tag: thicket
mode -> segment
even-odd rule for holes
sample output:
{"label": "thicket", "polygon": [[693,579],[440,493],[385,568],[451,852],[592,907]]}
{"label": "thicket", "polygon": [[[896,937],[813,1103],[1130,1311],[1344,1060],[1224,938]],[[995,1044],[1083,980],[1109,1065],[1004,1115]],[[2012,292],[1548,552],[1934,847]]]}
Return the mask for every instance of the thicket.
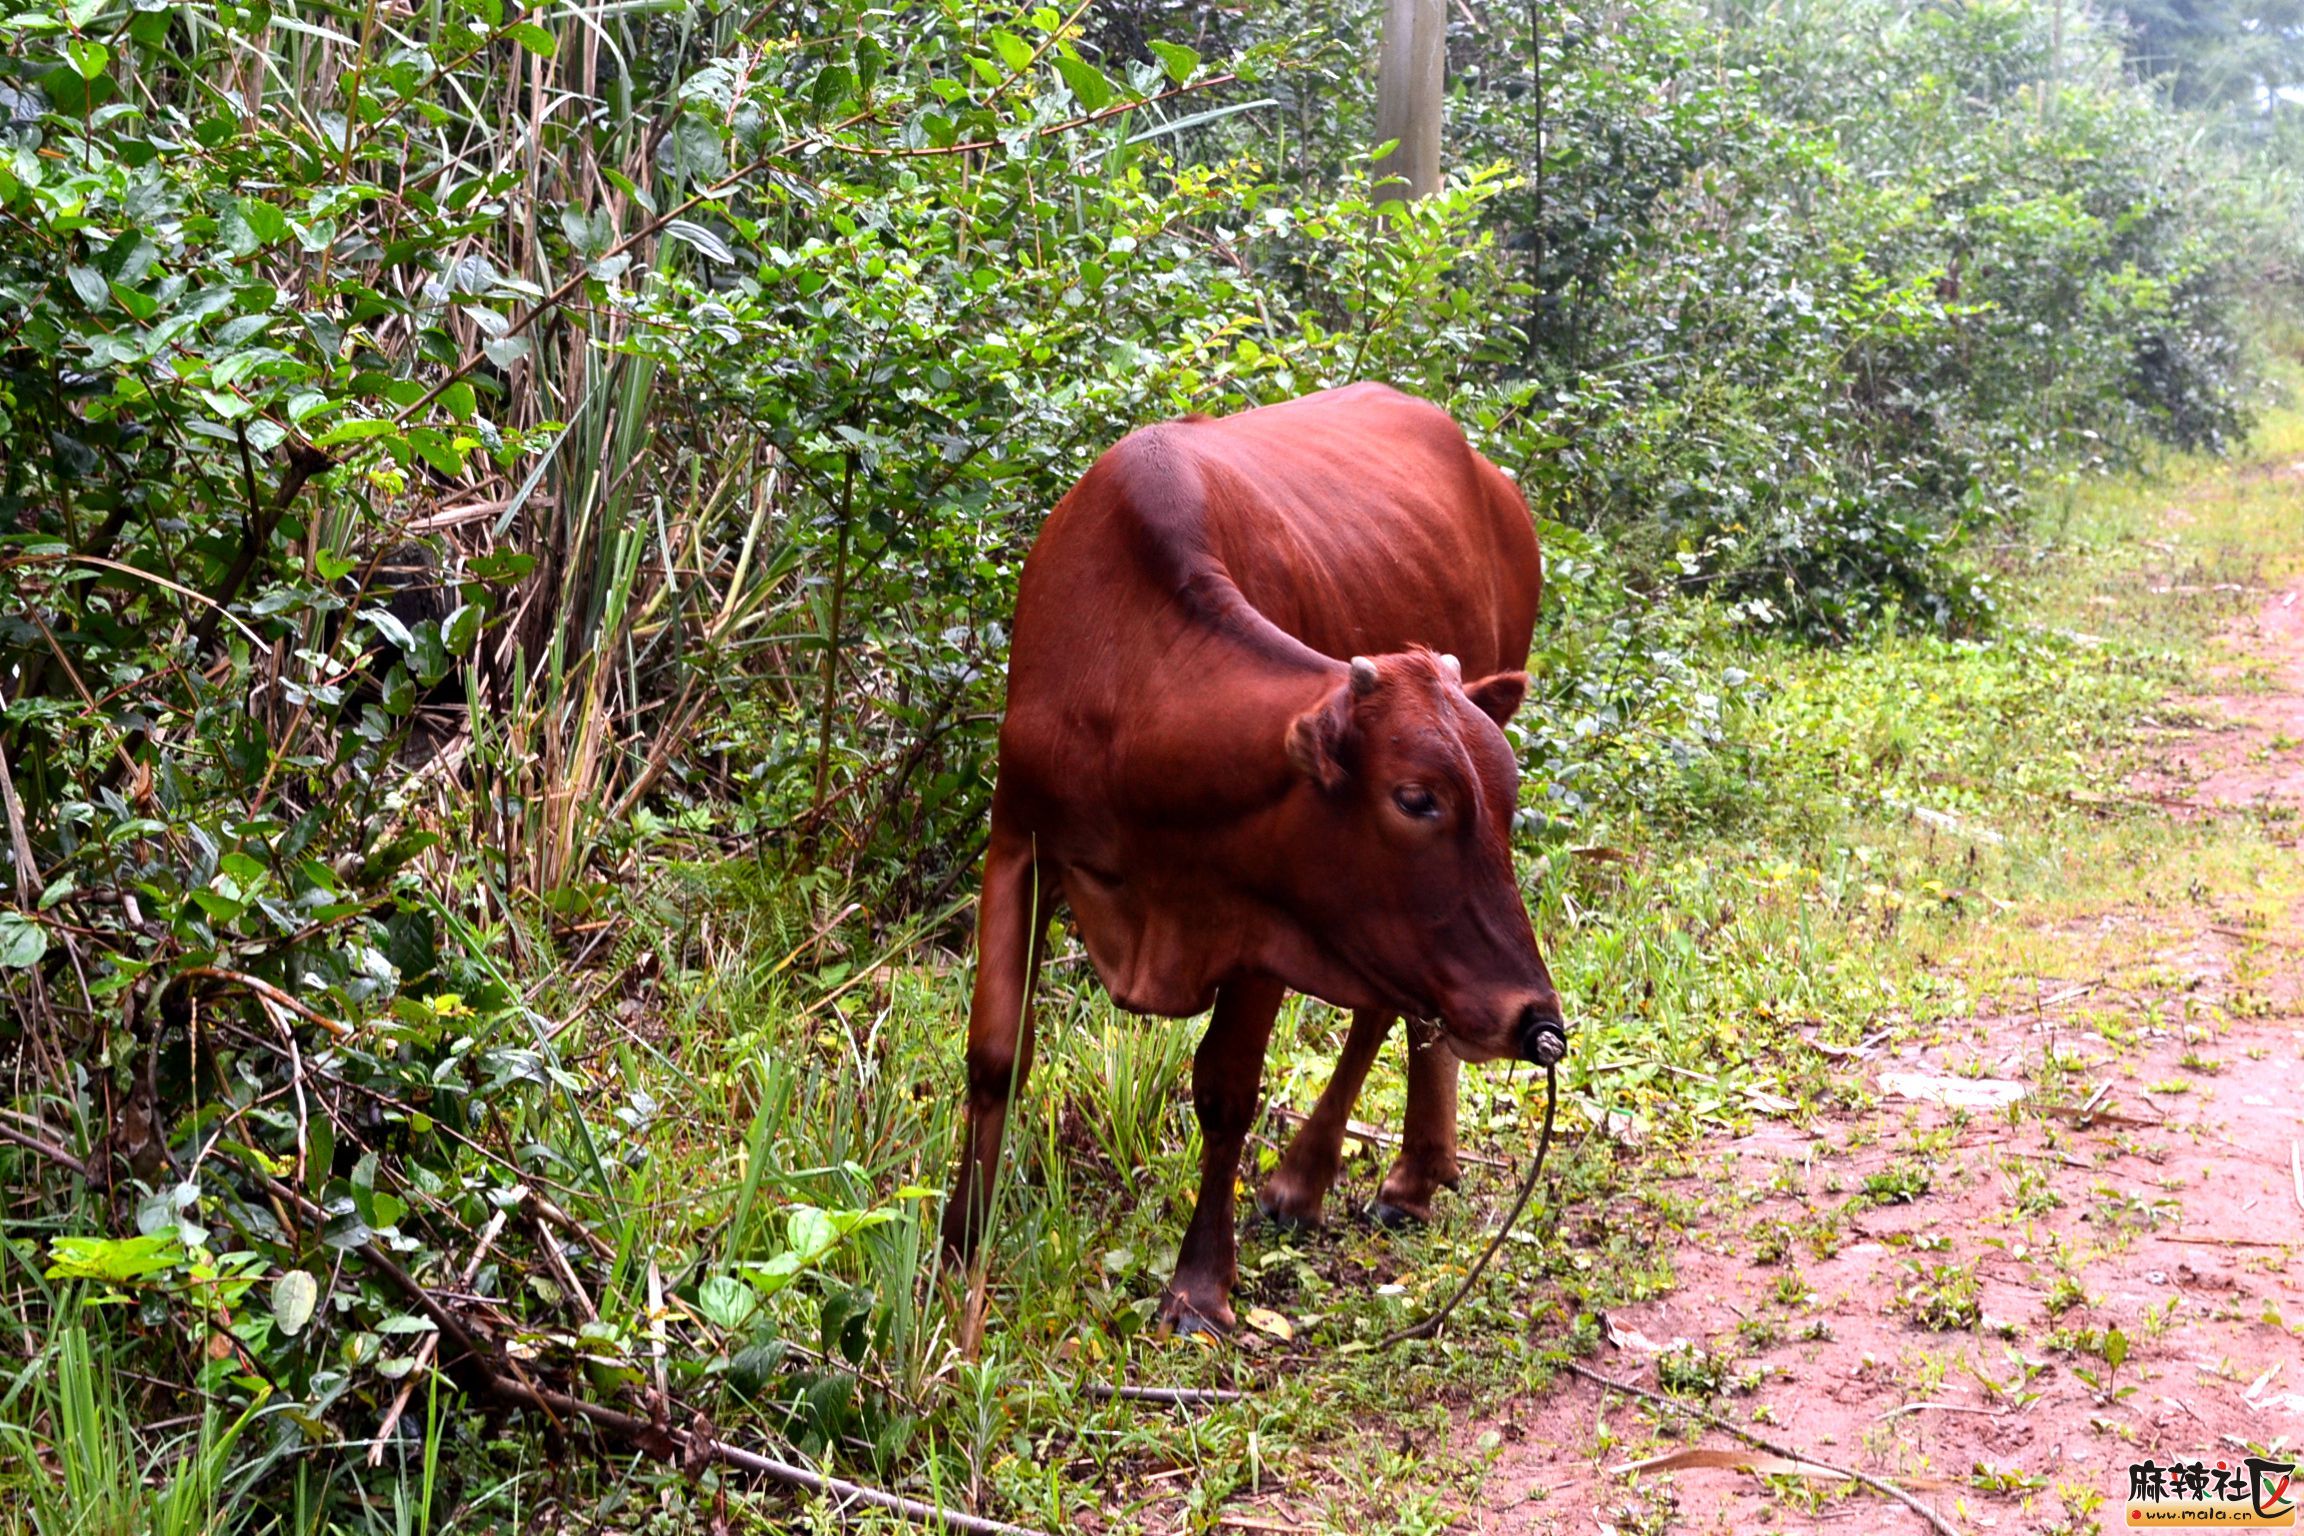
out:
{"label": "thicket", "polygon": [[740,1190],[727,1229],[773,1251],[718,1288],[647,1270],[632,1204],[655,1106],[586,1065],[637,1048],[594,1021],[647,1014],[703,912],[650,877],[672,863],[760,866],[800,916],[788,965],[841,922],[893,953],[963,905],[992,769],[1006,611],[1036,522],[1099,451],[1134,425],[1377,376],[1442,400],[1530,492],[1550,553],[1551,597],[1524,734],[1532,838],[1567,838],[1607,808],[1656,797],[1716,730],[1722,691],[1695,638],[1717,621],[1834,640],[1885,622],[1964,632],[1991,622],[1979,536],[2018,540],[2025,485],[2233,437],[2247,418],[2240,298],[2287,275],[2283,190],[2134,80],[2115,28],[2008,2],[1749,9],[1452,7],[1449,187],[1411,209],[1368,205],[1371,19],[1359,6],[1012,8],[965,1],[773,8],[442,0],[419,5],[81,0],[0,18],[0,896],[12,1107],[0,1112],[9,1283],[29,1359],[0,1416],[22,1418],[76,1338],[59,1307],[113,1303],[155,1406],[198,1386],[225,1451],[180,1475],[329,1502],[430,1340],[456,1381],[645,1389],[670,1285],[683,1392],[778,1381],[796,1444],[862,1434],[895,1476],[906,1431],[843,1397],[893,1314],[817,1289],[820,1374],[732,1346],[844,1246],[911,1223],[866,1179],[771,1227]]}

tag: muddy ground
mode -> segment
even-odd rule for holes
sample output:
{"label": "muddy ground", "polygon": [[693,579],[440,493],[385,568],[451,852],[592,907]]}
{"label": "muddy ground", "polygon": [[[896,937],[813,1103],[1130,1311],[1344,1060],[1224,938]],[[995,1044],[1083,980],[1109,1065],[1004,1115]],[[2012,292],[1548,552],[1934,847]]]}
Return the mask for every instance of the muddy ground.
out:
{"label": "muddy ground", "polygon": [[[1671,1295],[1612,1314],[1597,1369],[1642,1386],[1732,1360],[1716,1410],[1816,1456],[1896,1480],[1965,1532],[2119,1529],[2131,1462],[2304,1440],[2304,1271],[2304,1175],[2297,1166],[2304,1073],[2304,911],[2271,928],[2245,926],[2196,887],[2189,904],[2133,904],[2041,935],[2042,970],[1980,1007],[1973,1030],[1855,1062],[1880,1092],[1875,1111],[1808,1130],[1774,1126],[1725,1144],[1679,1192],[1721,1215],[1678,1247]],[[1501,1533],[1929,1529],[1916,1513],[1830,1478],[1762,1478],[1731,1466],[1620,1474],[1623,1464],[1694,1445],[1752,1454],[1730,1436],[1566,1377],[1547,1396],[1494,1423],[1465,1423],[1467,1440],[1497,1429],[1505,1441],[1468,1528]],[[2214,696],[2178,702],[2145,770],[2113,792],[2150,801],[2173,819],[2256,814],[2293,848],[2304,807],[2304,598],[2293,581],[2232,630]],[[2058,1116],[2011,1114],[1991,1100],[2055,1087]],[[1851,1209],[1869,1179],[1893,1194],[1920,1169],[1925,1196]],[[1931,1101],[1940,1092],[1973,1100],[1964,1111]]]}

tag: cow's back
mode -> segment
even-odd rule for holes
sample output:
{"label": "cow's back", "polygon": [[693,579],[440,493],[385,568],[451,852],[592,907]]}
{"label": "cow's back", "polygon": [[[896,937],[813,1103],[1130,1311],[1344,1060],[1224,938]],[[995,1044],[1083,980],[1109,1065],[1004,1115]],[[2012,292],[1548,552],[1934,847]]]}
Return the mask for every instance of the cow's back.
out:
{"label": "cow's back", "polygon": [[1165,798],[1158,786],[1177,772],[1177,754],[1230,738],[1229,711],[1250,704],[1242,672],[1427,647],[1458,656],[1467,677],[1525,665],[1542,580],[1538,547],[1524,499],[1438,408],[1380,385],[1358,385],[1220,419],[1192,418],[1140,430],[1104,454],[1049,517],[1023,571],[1010,652],[1008,707],[1001,735],[1001,793],[1051,825],[1098,819],[1114,799]]}
{"label": "cow's back", "polygon": [[1396,652],[1417,644],[1458,655],[1470,677],[1525,666],[1541,589],[1541,562],[1527,506],[1514,485],[1468,445],[1458,426],[1436,406],[1380,385],[1364,384],[1226,418],[1189,423],[1190,442],[1207,480],[1206,523],[1210,544],[1249,603],[1287,633],[1331,658]]}

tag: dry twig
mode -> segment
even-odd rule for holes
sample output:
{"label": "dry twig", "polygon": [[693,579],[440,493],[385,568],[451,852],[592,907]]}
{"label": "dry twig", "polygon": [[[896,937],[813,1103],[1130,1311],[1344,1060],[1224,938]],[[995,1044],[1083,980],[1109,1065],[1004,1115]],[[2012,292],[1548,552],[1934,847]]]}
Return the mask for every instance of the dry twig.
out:
{"label": "dry twig", "polygon": [[1938,1536],[1960,1536],[1957,1530],[1927,1505],[1893,1483],[1856,1470],[1838,1466],[1766,1438],[1702,1408],[1611,1378],[1571,1360],[1563,1364],[1567,1371],[1605,1388],[1685,1414],[1734,1436],[1764,1452],[1791,1461],[1804,1463],[1858,1482],[1906,1506],[1923,1519]]}

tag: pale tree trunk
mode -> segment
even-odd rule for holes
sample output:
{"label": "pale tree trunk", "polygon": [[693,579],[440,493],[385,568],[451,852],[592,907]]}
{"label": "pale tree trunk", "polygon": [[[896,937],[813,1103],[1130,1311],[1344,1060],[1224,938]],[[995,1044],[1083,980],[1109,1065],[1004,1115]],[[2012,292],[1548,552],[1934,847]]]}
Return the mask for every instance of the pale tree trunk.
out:
{"label": "pale tree trunk", "polygon": [[1396,149],[1377,163],[1376,199],[1416,199],[1437,191],[1440,185],[1442,109],[1445,80],[1445,0],[1388,0],[1380,47],[1377,143],[1396,142]]}

